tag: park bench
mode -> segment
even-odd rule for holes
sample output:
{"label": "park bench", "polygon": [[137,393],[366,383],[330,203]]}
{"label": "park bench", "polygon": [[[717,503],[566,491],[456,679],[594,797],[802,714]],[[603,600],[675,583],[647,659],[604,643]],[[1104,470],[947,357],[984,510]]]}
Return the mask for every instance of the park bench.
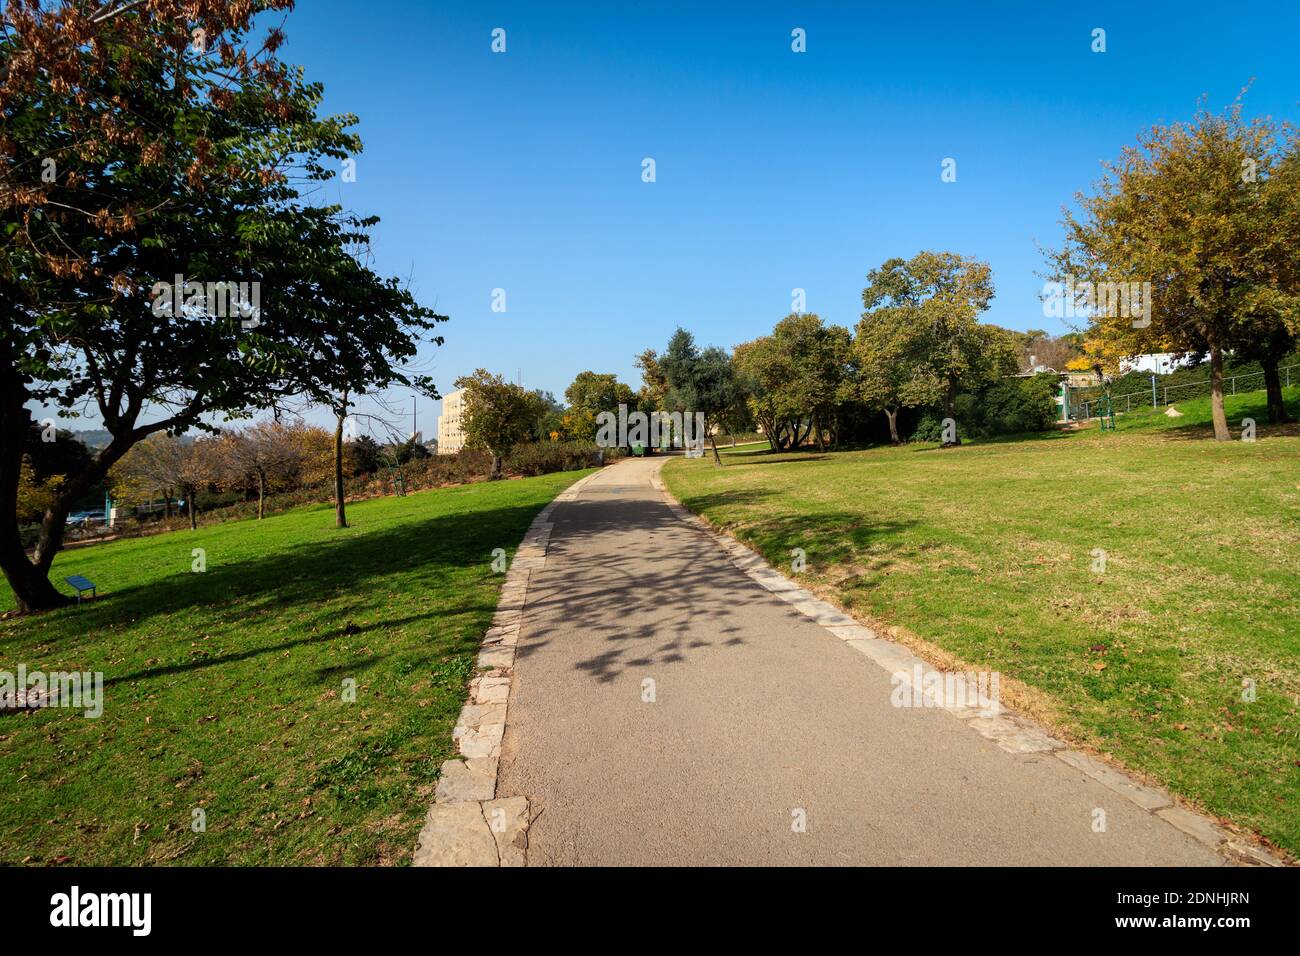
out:
{"label": "park bench", "polygon": [[77,603],[81,603],[83,592],[90,591],[92,598],[97,597],[96,588],[93,582],[83,576],[77,575],[65,577],[64,580],[77,591]]}

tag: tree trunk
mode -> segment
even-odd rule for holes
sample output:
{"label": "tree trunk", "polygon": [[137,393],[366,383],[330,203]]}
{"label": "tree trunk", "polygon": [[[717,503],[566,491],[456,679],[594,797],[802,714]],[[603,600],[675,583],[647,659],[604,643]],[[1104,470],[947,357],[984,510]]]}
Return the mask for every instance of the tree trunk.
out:
{"label": "tree trunk", "polygon": [[334,437],[334,493],[336,517],[336,528],[348,528],[345,509],[345,502],[343,468],[344,452],[344,429],[346,414],[346,394],[343,409],[336,416],[336,425]]}
{"label": "tree trunk", "polygon": [[502,476],[502,460],[500,455],[493,453],[492,458],[489,480],[499,480]]}
{"label": "tree trunk", "polygon": [[1272,424],[1282,424],[1290,421],[1283,395],[1281,380],[1278,367],[1280,361],[1277,357],[1270,355],[1261,359],[1260,363],[1263,370],[1267,400],[1268,421]]}
{"label": "tree trunk", "polygon": [[901,444],[897,429],[897,418],[898,410],[886,408],[883,410],[887,417],[890,433],[891,443],[895,445]]}
{"label": "tree trunk", "polygon": [[57,499],[53,512],[47,512],[42,525],[41,539],[33,559],[29,559],[23,547],[17,517],[17,500],[23,452],[31,425],[30,412],[18,401],[16,406],[6,401],[4,411],[0,411],[0,435],[6,450],[0,458],[0,566],[15,596],[18,611],[24,613],[57,608],[68,604],[71,599],[57,590],[48,578],[49,568],[62,540],[62,534],[67,511],[66,506],[60,514]]}
{"label": "tree trunk", "polygon": [[710,434],[710,441],[713,451],[716,465],[721,468],[722,464],[716,443],[715,435]]}
{"label": "tree trunk", "polygon": [[941,447],[955,447],[961,444],[960,436],[956,432],[956,423],[955,400],[957,389],[956,383],[950,380],[946,389],[944,405],[945,417],[954,423],[954,433],[951,441],[941,441]]}
{"label": "tree trunk", "polygon": [[89,488],[100,480],[133,442],[124,443],[116,436],[82,472],[71,476],[44,514],[34,555],[28,558],[22,545],[16,514],[16,506],[22,454],[31,425],[30,415],[20,400],[16,406],[6,402],[0,412],[0,444],[5,450],[0,456],[0,565],[15,596],[19,611],[25,613],[58,608],[70,603],[71,598],[58,590],[48,579],[54,557],[62,549],[67,517],[73,503],[81,498]]}
{"label": "tree trunk", "polygon": [[[55,588],[48,580],[48,559],[43,568],[28,558],[22,545],[16,511],[22,456],[31,426],[31,417],[21,393],[8,398],[0,410],[0,444],[6,449],[0,457],[0,566],[15,596],[18,611],[24,613],[55,608],[67,604],[70,599]],[[53,549],[41,554],[52,559]]]}
{"label": "tree trunk", "polygon": [[1211,406],[1215,439],[1217,441],[1231,441],[1224,405],[1223,382],[1223,357],[1222,350],[1217,346],[1212,346],[1210,350],[1211,362]]}
{"label": "tree trunk", "polygon": [[197,488],[192,488],[187,495],[187,499],[191,530],[197,530]]}
{"label": "tree trunk", "polygon": [[257,471],[257,481],[258,501],[257,516],[258,520],[262,520],[264,516],[265,479],[261,471]]}
{"label": "tree trunk", "polygon": [[825,452],[823,429],[821,420],[816,418],[813,421],[813,427],[819,452]]}

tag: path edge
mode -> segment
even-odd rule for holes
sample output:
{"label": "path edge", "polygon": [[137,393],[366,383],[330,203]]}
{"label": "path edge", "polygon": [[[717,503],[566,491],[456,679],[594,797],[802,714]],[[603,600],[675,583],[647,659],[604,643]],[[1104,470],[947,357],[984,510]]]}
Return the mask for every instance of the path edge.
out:
{"label": "path edge", "polygon": [[493,618],[481,644],[477,662],[479,671],[470,683],[468,694],[452,733],[461,757],[445,760],[440,769],[434,799],[416,841],[412,865],[419,867],[456,866],[526,866],[527,832],[531,819],[527,797],[497,798],[497,779],[520,628],[532,572],[544,568],[553,522],[550,517],[558,504],[574,500],[585,486],[604,471],[603,467],[567,486],[535,516],[518,547],[509,566]]}

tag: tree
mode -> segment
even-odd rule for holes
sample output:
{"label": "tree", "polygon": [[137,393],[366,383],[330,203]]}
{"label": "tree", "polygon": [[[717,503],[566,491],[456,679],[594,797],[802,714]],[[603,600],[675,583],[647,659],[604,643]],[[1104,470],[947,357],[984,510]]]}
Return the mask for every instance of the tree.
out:
{"label": "tree", "polygon": [[749,396],[750,407],[774,450],[800,447],[811,435],[822,447],[824,428],[837,435],[839,409],[850,393],[852,352],[850,332],[843,327],[826,324],[814,313],[794,313],[781,320],[770,335],[737,347],[735,360],[742,387]]}
{"label": "tree", "polygon": [[1041,366],[1056,371],[1064,371],[1071,361],[1081,356],[1081,337],[1075,335],[1053,336],[1042,330],[1030,330],[1025,332],[1011,332],[1012,337],[1016,340],[1020,351],[1022,371],[1032,371],[1035,366]]}
{"label": "tree", "polygon": [[268,421],[223,435],[220,442],[221,469],[226,482],[237,486],[252,485],[257,492],[257,519],[265,517],[265,497],[271,489],[285,486],[297,472],[303,459],[303,446],[293,428],[280,422]]}
{"label": "tree", "polygon": [[1251,333],[1239,350],[1241,357],[1257,359],[1263,371],[1269,421],[1275,425],[1291,421],[1284,401],[1279,366],[1282,359],[1294,350],[1300,337],[1300,250],[1294,237],[1300,234],[1300,131],[1290,128],[1284,149],[1261,183],[1261,226],[1256,235],[1258,247],[1254,258],[1262,274],[1262,279],[1245,298],[1244,308],[1250,320]]}
{"label": "tree", "polygon": [[[697,348],[690,333],[679,327],[675,332],[660,363],[668,387],[663,402],[668,409],[683,412],[683,418],[698,413],[703,415],[705,433],[709,435],[716,464],[722,465],[713,431],[719,417],[736,402],[740,389],[730,357],[723,349],[713,346],[701,350]],[[697,437],[702,443],[703,435]]]}
{"label": "tree", "polygon": [[717,415],[718,428],[730,436],[732,447],[736,446],[736,435],[750,431],[754,428],[755,420],[749,404],[749,395],[744,377],[733,355],[731,362],[732,368],[731,374],[734,382],[731,403]]}
{"label": "tree", "polygon": [[537,424],[533,437],[534,441],[558,441],[562,436],[568,436],[568,428],[566,420],[566,409],[555,397],[551,392],[538,389],[533,391],[546,409]]}
{"label": "tree", "polygon": [[413,435],[405,441],[394,444],[393,457],[398,465],[404,465],[417,460],[421,460],[431,457],[427,448]]}
{"label": "tree", "polygon": [[16,515],[18,521],[30,521],[41,516],[56,496],[64,479],[62,475],[50,475],[42,478],[37,472],[29,455],[22,458],[20,473],[19,486],[16,502]]}
{"label": "tree", "polygon": [[[952,253],[925,251],[908,260],[892,258],[870,273],[862,298],[867,313],[886,310],[917,333],[913,345],[918,362],[908,390],[914,400],[925,394],[929,401],[940,404],[945,417],[956,421],[956,397],[962,389],[972,390],[1018,370],[1019,360],[1015,343],[1006,331],[979,323],[977,318],[995,295],[988,263]],[[961,444],[956,434],[944,440],[944,446]]]}
{"label": "tree", "polygon": [[169,516],[171,501],[175,498],[184,499],[192,531],[197,528],[197,499],[199,490],[219,476],[219,459],[213,438],[184,438],[164,432],[153,434],[135,445],[113,468],[112,477],[117,497],[126,501],[141,495],[130,492],[132,488],[144,490],[151,501],[155,492],[163,497]]}
{"label": "tree", "polygon": [[1223,395],[1224,356],[1230,350],[1241,347],[1275,369],[1266,379],[1276,381],[1273,335],[1288,328],[1286,316],[1294,313],[1296,289],[1285,280],[1294,273],[1294,240],[1285,234],[1278,207],[1294,206],[1294,195],[1268,185],[1279,159],[1275,125],[1267,120],[1244,121],[1240,100],[1219,116],[1200,109],[1191,121],[1154,127],[1110,165],[1090,196],[1079,196],[1079,212],[1065,212],[1066,243],[1049,257],[1056,277],[1097,289],[1099,283],[1127,283],[1142,289],[1147,313],[1140,318],[1092,301],[1090,338],[1097,353],[1137,354],[1148,351],[1209,352],[1210,359],[1211,407],[1216,440],[1230,440]]}
{"label": "tree", "polygon": [[597,433],[596,417],[599,413],[609,411],[617,413],[619,405],[635,405],[637,396],[629,386],[621,382],[611,373],[600,374],[590,371],[584,371],[579,373],[565,391],[565,399],[568,404],[567,426],[573,437],[579,440],[593,441]]}
{"label": "tree", "polygon": [[474,374],[456,379],[455,387],[465,391],[462,425],[467,447],[486,448],[492,455],[490,480],[502,478],[502,461],[516,445],[526,442],[546,410],[545,403],[538,395],[483,369],[477,369]]}
{"label": "tree", "polygon": [[[897,428],[897,415],[901,408],[925,404],[932,392],[932,384],[922,368],[922,329],[919,324],[920,310],[885,305],[865,312],[857,327],[854,348],[858,363],[859,396],[870,408],[883,411],[887,418],[891,441],[895,445],[902,443]],[[864,302],[868,297],[868,291],[864,291]]]}
{"label": "tree", "polygon": [[347,455],[352,464],[351,473],[354,476],[373,474],[381,468],[383,463],[382,450],[378,442],[372,437],[368,435],[361,435],[348,443]]}
{"label": "tree", "polygon": [[[125,3],[96,20],[72,2],[40,15],[34,5],[9,5],[10,29],[0,37],[0,224],[8,240],[0,253],[0,563],[22,611],[53,608],[69,601],[48,582],[49,567],[62,543],[66,513],[137,443],[155,433],[205,429],[213,411],[237,416],[323,385],[405,379],[395,364],[415,353],[417,337],[443,318],[417,306],[406,292],[347,258],[346,248],[375,223],[302,201],[299,184],[328,179],[334,163],[361,150],[350,117],[319,118],[322,90],[274,58],[281,39],[277,30],[246,50],[249,19],[258,8],[288,6],[287,0],[265,3],[153,0],[147,4]],[[86,466],[70,474],[44,514],[34,556],[26,557],[14,516],[30,404],[44,404],[72,413],[92,401],[112,439]]]}
{"label": "tree", "polygon": [[643,384],[638,393],[640,409],[646,414],[663,409],[663,401],[668,389],[668,384],[654,349],[645,349],[635,360],[636,367],[641,371]]}
{"label": "tree", "polygon": [[753,416],[762,429],[773,452],[795,446],[796,436],[792,431],[788,408],[785,399],[784,384],[793,377],[792,360],[778,346],[773,336],[765,336],[735,347],[733,362]]}

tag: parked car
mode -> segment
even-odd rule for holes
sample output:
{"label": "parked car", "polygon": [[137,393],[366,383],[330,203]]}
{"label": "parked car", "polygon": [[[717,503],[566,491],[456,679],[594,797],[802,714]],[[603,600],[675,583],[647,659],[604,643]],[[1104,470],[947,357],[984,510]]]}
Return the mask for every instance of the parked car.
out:
{"label": "parked car", "polygon": [[66,520],[66,525],[77,526],[86,526],[103,521],[103,511],[80,511],[69,514]]}

